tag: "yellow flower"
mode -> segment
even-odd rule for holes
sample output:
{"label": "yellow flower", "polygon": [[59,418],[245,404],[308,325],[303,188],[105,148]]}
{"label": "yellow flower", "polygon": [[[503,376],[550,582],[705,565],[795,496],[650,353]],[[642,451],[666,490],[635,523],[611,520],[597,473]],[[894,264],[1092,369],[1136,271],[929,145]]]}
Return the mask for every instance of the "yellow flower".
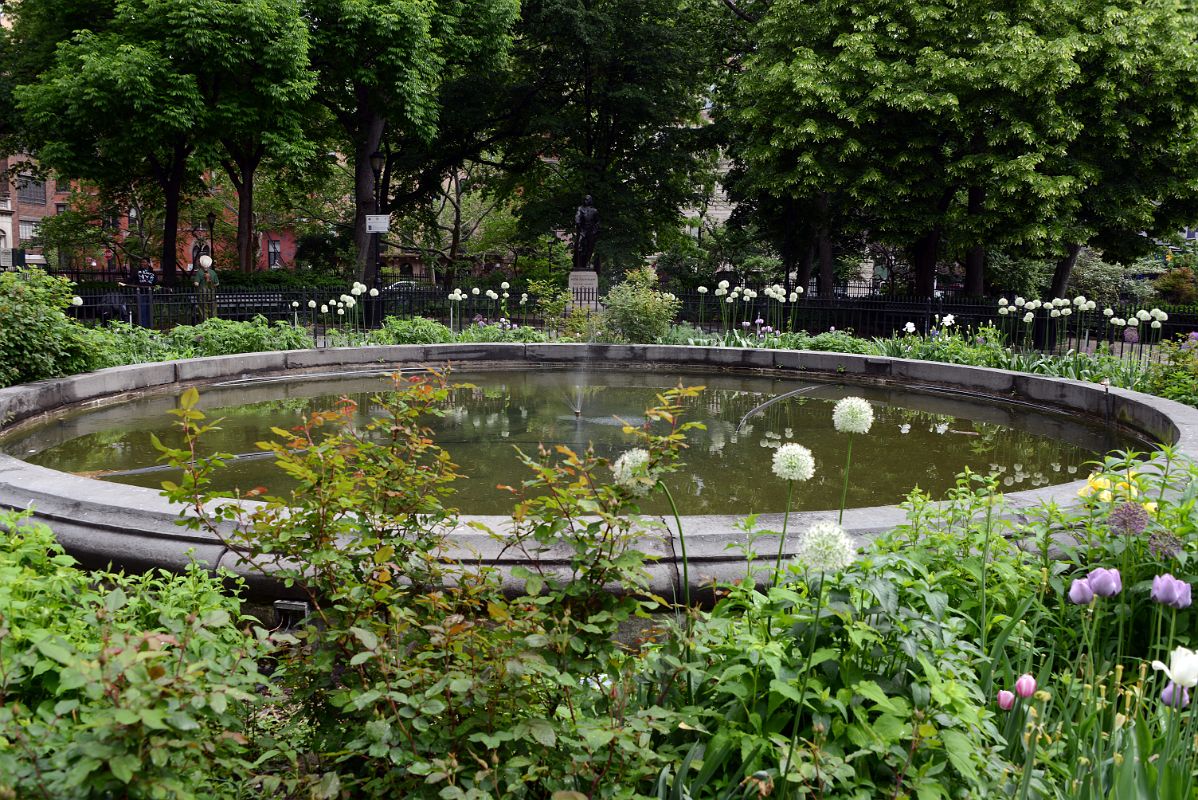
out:
{"label": "yellow flower", "polygon": [[1099,499],[1109,500],[1111,496],[1109,491],[1112,485],[1110,480],[1104,476],[1096,473],[1088,477],[1086,485],[1080,488],[1077,494],[1082,497],[1088,497],[1104,491],[1107,497]]}
{"label": "yellow flower", "polygon": [[1150,514],[1155,514],[1158,509],[1158,504],[1153,501],[1149,501],[1141,504],[1144,509]]}

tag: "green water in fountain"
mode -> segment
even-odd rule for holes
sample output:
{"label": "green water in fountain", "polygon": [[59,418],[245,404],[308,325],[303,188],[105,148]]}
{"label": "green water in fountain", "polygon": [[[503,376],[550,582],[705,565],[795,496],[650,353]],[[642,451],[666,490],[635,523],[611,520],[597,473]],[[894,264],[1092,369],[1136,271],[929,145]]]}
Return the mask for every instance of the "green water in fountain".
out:
{"label": "green water in fountain", "polygon": [[[940,498],[965,468],[997,478],[1001,489],[1015,491],[1073,480],[1088,473],[1086,463],[1113,449],[1144,449],[1146,445],[1079,417],[986,400],[921,391],[757,375],[684,373],[675,371],[530,369],[518,371],[460,371],[451,380],[472,385],[455,390],[444,419],[430,420],[438,440],[469,479],[456,482],[453,504],[467,514],[509,513],[513,497],[495,486],[517,484],[525,474],[513,448],[534,454],[539,444],[594,449],[612,460],[630,445],[622,423],[638,425],[659,391],[681,384],[708,388],[688,409],[686,417],[706,427],[691,433],[684,467],[668,481],[683,514],[745,514],[783,511],[787,486],[770,472],[774,447],[791,440],[811,448],[817,462],[817,475],[795,491],[795,507],[805,510],[837,508],[846,437],[833,430],[831,415],[835,400],[854,394],[871,400],[877,417],[870,435],[855,437],[849,507],[896,504],[916,487]],[[0,438],[0,450],[41,466],[154,489],[178,475],[160,466],[149,436],[178,441],[169,412],[177,403],[176,395],[150,395],[107,407],[72,412]],[[210,450],[240,454],[217,478],[217,490],[264,486],[273,493],[286,493],[289,484],[254,444],[271,436],[270,427],[295,427],[308,412],[333,408],[344,395],[357,401],[362,422],[377,413],[370,398],[391,386],[390,378],[376,373],[347,376],[240,382],[201,389],[201,408],[224,421],[205,441]],[[655,496],[641,506],[648,512],[665,513],[665,503]]]}

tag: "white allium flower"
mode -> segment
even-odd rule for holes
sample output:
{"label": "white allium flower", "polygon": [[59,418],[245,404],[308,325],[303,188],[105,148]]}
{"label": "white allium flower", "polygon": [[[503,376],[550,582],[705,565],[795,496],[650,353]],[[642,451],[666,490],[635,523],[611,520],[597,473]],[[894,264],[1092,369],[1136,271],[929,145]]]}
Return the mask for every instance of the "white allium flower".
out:
{"label": "white allium flower", "polygon": [[721,280],[717,285],[719,289],[727,290],[731,284],[726,280]]}
{"label": "white allium flower", "polygon": [[1160,309],[1153,309],[1152,315],[1156,320],[1161,322],[1168,321],[1169,318],[1167,313]]}
{"label": "white allium flower", "polygon": [[1115,317],[1111,319],[1110,323],[1114,326],[1118,327],[1126,325],[1126,321],[1122,318]]}
{"label": "white allium flower", "polygon": [[708,290],[706,286],[699,286],[697,289],[698,293],[703,294],[707,294]]}
{"label": "white allium flower", "polygon": [[1126,322],[1127,326],[1132,327],[1138,327],[1140,319],[1133,317],[1128,319]]}
{"label": "white allium flower", "polygon": [[498,299],[498,295],[492,290],[488,289],[485,295],[490,299],[494,300]]}
{"label": "white allium flower", "polygon": [[377,288],[371,288],[369,291],[369,296],[372,297],[376,297],[380,294]]}
{"label": "white allium flower", "polygon": [[1136,312],[1136,318],[1140,321],[1147,321],[1152,317],[1148,311],[1141,309]]}
{"label": "white allium flower", "polygon": [[343,303],[350,299],[350,296],[346,294],[343,294],[339,296],[338,300],[342,303]]}
{"label": "white allium flower", "polygon": [[1106,307],[1102,312],[1104,316],[1109,318],[1114,316],[1114,311],[1111,307]]}
{"label": "white allium flower", "polygon": [[1072,315],[1072,309],[1067,307],[1061,309],[1060,314],[1065,317]]}
{"label": "white allium flower", "polygon": [[298,308],[300,304],[299,303],[298,301],[292,301],[291,306],[294,308]]}
{"label": "white allium flower", "polygon": [[345,312],[343,308],[338,308],[337,311],[337,315],[342,316],[343,316]]}
{"label": "white allium flower", "polygon": [[1026,302],[1024,298],[1017,296],[1013,304],[1017,307],[1023,307]]}
{"label": "white allium flower", "polygon": [[874,415],[872,407],[865,399],[858,397],[849,397],[839,400],[835,405],[833,411],[833,423],[836,430],[843,433],[868,433],[873,423]]}
{"label": "white allium flower", "polygon": [[479,287],[473,287],[471,290],[471,294],[475,295],[476,296],[480,294],[480,290]]}
{"label": "white allium flower", "polygon": [[904,326],[904,331],[909,334],[913,334],[916,330],[916,326],[912,321],[908,321]]}
{"label": "white allium flower", "polygon": [[734,302],[736,298],[734,295],[731,295],[726,298],[725,302],[731,304],[729,303],[734,303]]}
{"label": "white allium flower", "polygon": [[1034,316],[1033,312],[1027,312],[1023,318],[1023,322],[1029,324],[1033,322]]}
{"label": "white allium flower", "polygon": [[1096,302],[1092,300],[1088,300],[1084,310],[1089,311],[1087,312],[1094,311],[1097,307]]}
{"label": "white allium flower", "polygon": [[506,290],[510,289],[510,283],[506,281],[502,281],[500,285],[500,289]]}
{"label": "white allium flower", "polygon": [[322,314],[326,314],[330,311],[328,305],[322,304],[320,307],[320,311]]}
{"label": "white allium flower", "polygon": [[844,569],[851,565],[856,556],[856,545],[840,525],[830,521],[821,521],[812,525],[799,539],[794,557],[796,561],[808,570],[820,573],[833,573]]}
{"label": "white allium flower", "polygon": [[1005,297],[999,299],[998,304],[1000,307],[1004,307],[1008,305],[1008,301]]}
{"label": "white allium flower", "polygon": [[793,292],[797,294],[801,294],[805,291],[803,287],[796,287],[795,292]]}
{"label": "white allium flower", "polygon": [[722,288],[717,288],[714,293],[716,297],[720,297],[727,294],[727,290]]}
{"label": "white allium flower", "polygon": [[1053,303],[1054,307],[1062,308],[1069,305],[1069,301],[1065,299],[1061,298],[1054,298]]}
{"label": "white allium flower", "polygon": [[1050,313],[1050,318],[1057,318],[1061,316],[1061,312],[1058,308],[1053,308]]}
{"label": "white allium flower", "polygon": [[73,296],[71,300],[71,306],[79,307],[83,305],[83,299],[79,296]]}
{"label": "white allium flower", "polygon": [[317,305],[316,301],[314,300],[309,300],[307,304],[308,308],[311,309],[315,309]]}
{"label": "white allium flower", "polygon": [[789,298],[789,302],[797,302],[799,295],[799,293],[803,290],[799,289],[790,293]]}
{"label": "white allium flower", "polygon": [[1004,306],[998,309],[998,314],[1001,316],[1006,316],[1009,314],[1010,310],[1008,307]]}
{"label": "white allium flower", "polygon": [[357,301],[352,297],[346,299],[345,304],[346,308],[351,308],[355,307]]}
{"label": "white allium flower", "polygon": [[634,448],[623,453],[614,463],[611,467],[615,483],[636,497],[642,497],[648,494],[656,482],[656,478],[650,474],[649,467],[650,454],[642,448]]}
{"label": "white allium flower", "polygon": [[1073,303],[1075,306],[1080,307],[1084,306],[1088,302],[1084,295],[1080,295],[1074,298]]}
{"label": "white allium flower", "polygon": [[779,446],[774,455],[772,468],[775,475],[783,480],[792,481],[805,481],[810,479],[814,473],[815,462],[811,451],[806,447],[796,443],[787,443]]}
{"label": "white allium flower", "polygon": [[1162,327],[1162,323],[1158,320],[1153,320],[1149,326],[1153,329],[1159,329]]}

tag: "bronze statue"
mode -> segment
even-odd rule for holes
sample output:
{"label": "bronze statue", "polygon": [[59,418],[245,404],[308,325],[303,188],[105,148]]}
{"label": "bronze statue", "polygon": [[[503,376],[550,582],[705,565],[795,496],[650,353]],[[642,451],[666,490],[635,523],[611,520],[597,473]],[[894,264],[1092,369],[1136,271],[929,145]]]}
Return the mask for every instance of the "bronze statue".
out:
{"label": "bronze statue", "polygon": [[591,263],[599,231],[599,213],[593,204],[592,197],[588,194],[576,211],[575,219],[574,254],[572,270],[577,271],[584,271],[592,269]]}

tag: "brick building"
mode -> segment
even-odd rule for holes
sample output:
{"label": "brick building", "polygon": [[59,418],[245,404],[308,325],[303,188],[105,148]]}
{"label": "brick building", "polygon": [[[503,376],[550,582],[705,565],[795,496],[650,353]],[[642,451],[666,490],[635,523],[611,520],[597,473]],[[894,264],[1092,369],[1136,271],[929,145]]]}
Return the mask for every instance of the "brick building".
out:
{"label": "brick building", "polygon": [[49,266],[37,240],[38,227],[43,219],[65,210],[69,199],[69,187],[59,187],[53,178],[43,179],[37,176],[35,163],[25,154],[0,156],[0,267],[10,267],[20,260],[19,251],[24,251],[25,262],[30,265]]}

